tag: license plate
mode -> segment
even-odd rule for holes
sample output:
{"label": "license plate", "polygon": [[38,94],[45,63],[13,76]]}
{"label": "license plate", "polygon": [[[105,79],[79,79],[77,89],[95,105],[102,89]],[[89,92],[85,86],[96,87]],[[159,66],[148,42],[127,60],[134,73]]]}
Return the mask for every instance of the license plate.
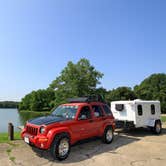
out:
{"label": "license plate", "polygon": [[29,144],[29,138],[28,137],[24,137],[24,141]]}

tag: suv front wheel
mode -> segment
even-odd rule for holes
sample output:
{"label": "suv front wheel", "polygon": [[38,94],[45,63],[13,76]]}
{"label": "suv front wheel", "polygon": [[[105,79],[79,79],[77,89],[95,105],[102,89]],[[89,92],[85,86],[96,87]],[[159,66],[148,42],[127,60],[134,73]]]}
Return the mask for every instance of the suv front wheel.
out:
{"label": "suv front wheel", "polygon": [[51,147],[50,151],[52,156],[54,159],[63,160],[67,158],[70,152],[70,140],[68,134],[64,133],[57,135],[54,140]]}
{"label": "suv front wheel", "polygon": [[114,137],[114,135],[113,130],[111,126],[107,126],[105,129],[102,139],[103,142],[107,144],[110,144],[112,141]]}

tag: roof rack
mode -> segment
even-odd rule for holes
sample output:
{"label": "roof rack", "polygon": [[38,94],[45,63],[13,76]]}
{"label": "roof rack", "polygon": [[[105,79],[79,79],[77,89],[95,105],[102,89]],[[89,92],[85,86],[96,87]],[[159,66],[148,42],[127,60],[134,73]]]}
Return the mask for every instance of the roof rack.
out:
{"label": "roof rack", "polygon": [[105,103],[105,102],[102,97],[101,95],[92,95],[90,96],[81,97],[75,98],[69,98],[68,101],[70,103],[75,103],[90,102],[101,102]]}

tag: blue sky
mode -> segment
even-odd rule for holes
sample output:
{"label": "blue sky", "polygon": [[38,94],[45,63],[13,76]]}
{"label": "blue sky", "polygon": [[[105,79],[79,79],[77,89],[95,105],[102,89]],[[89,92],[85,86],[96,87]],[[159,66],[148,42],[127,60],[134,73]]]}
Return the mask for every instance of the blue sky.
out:
{"label": "blue sky", "polygon": [[144,78],[154,73],[166,72],[166,6],[166,1],[162,0],[47,0],[28,0],[0,1],[0,100],[20,100],[26,94],[34,90],[42,88],[47,88],[51,81],[55,79],[66,65],[69,60],[76,62],[81,58],[86,58],[100,71],[104,73],[104,77],[101,81],[101,86],[109,89],[116,88],[120,86],[133,86],[140,83]]}

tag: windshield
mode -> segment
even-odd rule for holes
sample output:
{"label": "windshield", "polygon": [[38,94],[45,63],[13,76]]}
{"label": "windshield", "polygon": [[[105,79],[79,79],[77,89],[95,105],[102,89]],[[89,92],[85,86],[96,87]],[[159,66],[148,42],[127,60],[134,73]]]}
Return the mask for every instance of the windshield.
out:
{"label": "windshield", "polygon": [[52,113],[52,115],[65,118],[68,119],[74,119],[78,108],[78,106],[59,106],[59,107],[55,109]]}

